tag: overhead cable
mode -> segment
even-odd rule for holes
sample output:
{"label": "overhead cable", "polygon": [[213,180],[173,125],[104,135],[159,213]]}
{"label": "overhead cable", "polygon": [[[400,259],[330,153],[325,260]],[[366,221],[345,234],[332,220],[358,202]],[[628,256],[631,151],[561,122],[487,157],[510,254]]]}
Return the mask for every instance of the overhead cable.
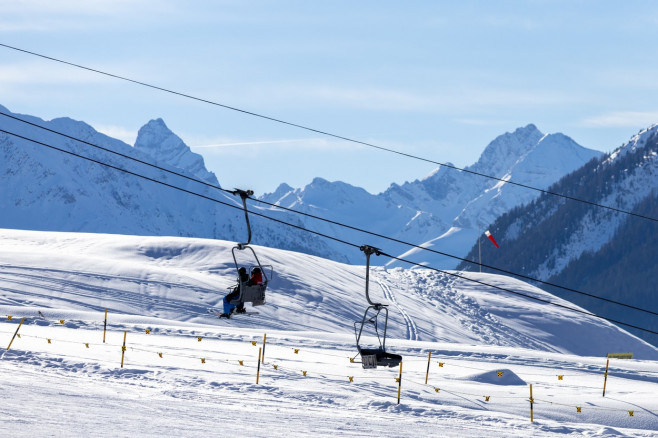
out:
{"label": "overhead cable", "polygon": [[[392,259],[428,269],[499,290],[507,292],[558,307],[636,329],[642,331],[658,335],[658,332],[612,319],[579,309],[574,308],[519,292],[482,281],[469,278],[469,277],[452,272],[442,270],[390,255],[380,251],[381,254]],[[33,139],[0,128],[0,132],[58,151],[128,174],[177,190],[239,210],[243,210],[243,208],[223,202],[214,198],[172,185],[144,175],[134,172],[79,154]],[[252,214],[325,238],[360,249],[359,245],[322,233],[270,217],[266,215],[251,211]]]}
{"label": "overhead cable", "polygon": [[[658,312],[653,311],[592,294],[529,276],[467,259],[384,235],[301,211],[296,210],[255,198],[248,198],[269,206],[315,219],[384,239],[465,262],[534,282],[543,284],[567,291],[646,313],[658,316]],[[234,191],[224,189],[219,186],[148,162],[95,144],[43,126],[0,111],[1,115],[32,126],[82,143],[113,154],[151,167],[177,176],[227,193],[235,194]]]}
{"label": "overhead cable", "polygon": [[182,97],[194,100],[241,113],[278,123],[334,138],[403,156],[471,174],[487,178],[508,184],[573,201],[648,220],[658,222],[658,219],[610,206],[539,188],[467,169],[458,167],[447,163],[443,163],[426,158],[370,143],[354,139],[322,130],[291,122],[224,104],[218,102],[169,89],[126,77],[45,55],[1,43],[0,46],[10,49],[64,64],[99,74],[129,82]]}

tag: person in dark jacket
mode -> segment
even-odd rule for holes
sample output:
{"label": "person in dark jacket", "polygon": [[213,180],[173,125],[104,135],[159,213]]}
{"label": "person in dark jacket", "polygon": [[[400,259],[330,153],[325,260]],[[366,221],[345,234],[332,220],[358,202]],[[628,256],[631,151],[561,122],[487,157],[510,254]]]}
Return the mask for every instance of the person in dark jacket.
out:
{"label": "person in dark jacket", "polygon": [[[223,300],[223,312],[219,317],[229,317],[236,309],[236,305],[229,302],[235,299],[240,296],[240,289],[242,284],[247,285],[250,279],[245,267],[240,267],[238,270],[238,282],[237,286],[233,290],[233,291],[226,295]],[[244,313],[244,306],[241,302],[237,307],[237,313]]]}

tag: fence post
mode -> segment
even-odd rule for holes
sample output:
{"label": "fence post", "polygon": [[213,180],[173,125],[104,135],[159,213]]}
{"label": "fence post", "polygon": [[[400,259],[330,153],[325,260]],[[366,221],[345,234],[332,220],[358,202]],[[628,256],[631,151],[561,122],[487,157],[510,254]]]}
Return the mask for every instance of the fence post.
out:
{"label": "fence post", "polygon": [[266,332],[264,335],[263,341],[262,354],[262,358],[261,360],[264,365],[265,350],[266,342]]}
{"label": "fence post", "polygon": [[430,351],[428,355],[428,364],[426,374],[425,384],[429,383],[428,382],[429,370],[430,370],[431,354],[432,352]]}
{"label": "fence post", "polygon": [[604,382],[603,393],[603,397],[605,397],[606,388],[608,372],[609,364],[609,359],[607,359],[606,364],[606,368],[604,376]]}
{"label": "fence post", "polygon": [[530,416],[531,422],[534,422],[534,412],[533,407],[534,401],[533,397],[532,384],[529,385],[530,389]]}
{"label": "fence post", "polygon": [[124,331],[124,337],[122,349],[121,368],[123,368],[124,364],[124,357],[126,349],[126,341],[127,331]]}
{"label": "fence post", "polygon": [[9,344],[7,348],[7,350],[9,350],[14,340],[17,335],[19,330],[23,323],[25,319],[25,317],[23,317],[20,322]]}
{"label": "fence post", "polygon": [[107,321],[107,317],[108,309],[106,308],[105,310],[104,325],[103,339],[103,343],[107,342],[106,341],[106,333]]}
{"label": "fence post", "polygon": [[402,362],[400,362],[399,376],[398,381],[398,394],[397,403],[399,406],[400,402],[401,391],[402,373]]}
{"label": "fence post", "polygon": [[261,357],[262,348],[259,348],[258,362],[257,369],[257,375],[256,384],[260,383],[259,382],[259,378],[261,359],[262,355]]}

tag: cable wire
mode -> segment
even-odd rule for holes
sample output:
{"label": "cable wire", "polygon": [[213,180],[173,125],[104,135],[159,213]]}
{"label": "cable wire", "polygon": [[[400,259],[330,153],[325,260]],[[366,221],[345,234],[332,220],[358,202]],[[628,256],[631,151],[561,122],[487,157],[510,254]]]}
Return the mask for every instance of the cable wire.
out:
{"label": "cable wire", "polygon": [[[286,211],[302,215],[311,218],[384,239],[409,246],[418,249],[444,256],[520,278],[596,299],[642,312],[658,316],[658,312],[653,311],[592,294],[522,274],[467,259],[384,235],[301,211],[275,204],[255,198],[249,198],[256,202]],[[95,144],[43,126],[0,111],[1,115],[32,126],[64,137],[142,164],[215,189],[228,193],[234,194],[236,192],[224,189],[219,186],[148,162]]]}
{"label": "cable wire", "polygon": [[449,164],[443,163],[426,158],[388,148],[371,143],[358,140],[299,124],[231,106],[151,84],[115,74],[110,73],[78,64],[1,43],[0,46],[74,67],[140,85],[150,88],[212,105],[263,119],[301,129],[334,138],[380,150],[456,170],[516,186],[573,201],[648,220],[658,223],[658,219],[606,205],[577,198],[570,196],[493,176]]}
{"label": "cable wire", "polygon": [[658,335],[658,331],[650,330],[602,316],[583,310],[567,306],[544,299],[519,292],[506,288],[467,277],[456,273],[443,270],[418,263],[397,257],[381,252],[381,255],[406,263],[445,274],[451,276],[486,286],[534,300],[583,314],[601,319],[618,324],[633,328],[650,333]]}
{"label": "cable wire", "polygon": [[[380,251],[380,254],[395,260],[438,272],[482,285],[487,286],[534,300],[611,322],[637,329],[646,332],[658,335],[658,332],[605,317],[601,316],[582,310],[574,308],[512,290],[470,278],[451,272],[428,266],[390,255]],[[221,204],[235,209],[244,210],[240,207],[223,202],[219,200],[148,177],[119,167],[60,148],[2,129],[0,131],[5,133],[43,146],[58,151],[104,166],[159,184]],[[356,248],[360,248],[362,246],[322,233],[296,225],[252,211],[251,213],[269,220],[307,232]]]}

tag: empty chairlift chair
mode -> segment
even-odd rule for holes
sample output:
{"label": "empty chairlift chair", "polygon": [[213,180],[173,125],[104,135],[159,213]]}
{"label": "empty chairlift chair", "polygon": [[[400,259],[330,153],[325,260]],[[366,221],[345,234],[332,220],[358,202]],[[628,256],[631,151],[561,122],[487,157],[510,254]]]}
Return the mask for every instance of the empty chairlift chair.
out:
{"label": "empty chairlift chair", "polygon": [[[377,368],[377,366],[393,367],[399,365],[402,360],[402,356],[387,352],[385,347],[388,318],[388,310],[387,305],[372,302],[369,296],[369,261],[372,254],[380,255],[382,253],[376,248],[365,245],[360,248],[366,255],[366,285],[365,289],[366,299],[370,305],[364,313],[362,320],[354,323],[357,349],[362,359],[361,363],[363,368]],[[379,344],[379,347],[363,347],[361,337],[365,327],[372,324]],[[379,325],[379,317],[383,315],[384,320],[383,325],[383,333],[380,334]]]}

